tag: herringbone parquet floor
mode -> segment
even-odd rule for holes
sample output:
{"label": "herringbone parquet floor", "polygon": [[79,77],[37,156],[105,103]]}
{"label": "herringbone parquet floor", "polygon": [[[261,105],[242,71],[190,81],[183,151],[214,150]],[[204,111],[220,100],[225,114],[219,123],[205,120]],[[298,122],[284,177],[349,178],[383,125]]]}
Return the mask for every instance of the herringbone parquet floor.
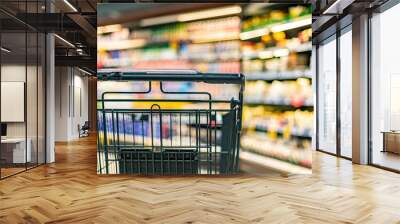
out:
{"label": "herringbone parquet floor", "polygon": [[353,165],[348,161],[320,153],[314,153],[314,173],[310,175],[298,175],[286,176],[270,173],[264,176],[253,176],[246,174],[235,177],[192,177],[178,178],[174,177],[162,178],[129,177],[123,176],[96,176],[96,143],[94,138],[87,138],[81,141],[57,145],[57,163],[40,167],[10,178],[0,181],[0,223],[153,223],[330,223],[368,223],[375,224],[400,223],[400,175],[381,170],[373,167]]}

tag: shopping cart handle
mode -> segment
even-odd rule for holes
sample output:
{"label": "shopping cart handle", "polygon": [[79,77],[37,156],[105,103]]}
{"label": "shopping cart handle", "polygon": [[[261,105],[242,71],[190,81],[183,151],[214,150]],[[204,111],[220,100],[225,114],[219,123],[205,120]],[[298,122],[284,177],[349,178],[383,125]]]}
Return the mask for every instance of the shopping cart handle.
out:
{"label": "shopping cart handle", "polygon": [[97,75],[99,80],[126,80],[149,81],[185,81],[196,82],[215,83],[222,84],[220,83],[233,84],[244,84],[244,75],[239,73],[202,73],[192,70],[153,70],[139,71],[111,69],[105,69],[103,70],[98,70]]}

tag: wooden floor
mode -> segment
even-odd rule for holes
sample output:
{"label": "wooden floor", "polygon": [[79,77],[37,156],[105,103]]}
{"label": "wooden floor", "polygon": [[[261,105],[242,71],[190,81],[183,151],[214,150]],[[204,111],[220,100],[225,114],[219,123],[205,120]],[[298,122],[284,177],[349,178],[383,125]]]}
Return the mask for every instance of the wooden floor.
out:
{"label": "wooden floor", "polygon": [[155,178],[116,176],[96,176],[96,143],[94,138],[87,138],[84,140],[67,144],[57,144],[56,164],[40,167],[0,181],[0,223],[173,223],[374,223],[400,223],[400,175],[372,167],[353,165],[348,161],[320,153],[314,154],[314,174],[285,176],[279,174],[269,173],[263,176],[253,176],[247,173],[236,177],[215,177]]}
{"label": "wooden floor", "polygon": [[5,177],[21,172],[25,171],[26,170],[24,166],[24,168],[8,168],[8,167],[6,168],[2,167],[4,168],[0,168],[1,170],[1,176],[2,178]]}
{"label": "wooden floor", "polygon": [[373,156],[373,163],[378,165],[386,167],[397,170],[400,170],[400,155],[398,154],[393,153],[389,152],[382,152],[378,150],[375,150]]}

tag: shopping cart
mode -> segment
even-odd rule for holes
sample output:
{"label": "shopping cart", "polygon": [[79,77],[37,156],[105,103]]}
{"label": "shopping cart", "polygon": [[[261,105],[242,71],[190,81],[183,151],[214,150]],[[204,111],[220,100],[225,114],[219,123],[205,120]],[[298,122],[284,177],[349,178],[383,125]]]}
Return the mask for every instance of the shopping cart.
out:
{"label": "shopping cart", "polygon": [[[98,70],[98,81],[144,82],[147,86],[147,90],[127,92],[122,91],[101,93],[101,97],[98,101],[98,174],[104,174],[172,175],[192,175],[203,174],[212,175],[237,173],[239,168],[239,147],[243,101],[244,79],[243,74],[209,74],[192,71],[146,71]],[[163,84],[172,82],[193,83],[204,83],[208,85],[232,84],[237,90],[237,95],[229,99],[215,99],[211,93],[206,91],[168,91]],[[139,105],[129,108],[116,108],[112,105],[129,102]],[[154,87],[155,81],[159,86],[159,90],[164,96],[153,97]],[[173,108],[165,104],[176,105],[190,105]]]}

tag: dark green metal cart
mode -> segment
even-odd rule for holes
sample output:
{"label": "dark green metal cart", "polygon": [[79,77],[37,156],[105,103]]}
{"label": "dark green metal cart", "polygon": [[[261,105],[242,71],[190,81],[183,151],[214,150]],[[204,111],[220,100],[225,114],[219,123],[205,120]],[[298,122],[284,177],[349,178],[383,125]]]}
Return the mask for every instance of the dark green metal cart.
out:
{"label": "dark green metal cart", "polygon": [[[98,174],[105,174],[170,175],[190,175],[205,174],[212,175],[237,173],[239,165],[239,147],[243,101],[244,79],[243,74],[217,74],[201,73],[193,71],[177,71],[171,70],[161,71],[98,70],[98,81],[144,82],[149,84],[145,91],[131,91],[103,92],[98,100]],[[219,85],[226,84],[232,84],[238,87],[237,95],[229,99],[214,99],[212,94],[206,91],[167,91],[162,84],[172,82],[200,82]],[[128,103],[141,103],[142,106],[137,106],[129,108],[114,108],[109,104]],[[191,108],[171,107],[162,108],[161,106],[169,103],[190,103]],[[155,82],[159,83],[159,92],[167,97],[155,97],[151,94],[156,90],[152,86]],[[136,97],[139,93],[141,97]]]}

